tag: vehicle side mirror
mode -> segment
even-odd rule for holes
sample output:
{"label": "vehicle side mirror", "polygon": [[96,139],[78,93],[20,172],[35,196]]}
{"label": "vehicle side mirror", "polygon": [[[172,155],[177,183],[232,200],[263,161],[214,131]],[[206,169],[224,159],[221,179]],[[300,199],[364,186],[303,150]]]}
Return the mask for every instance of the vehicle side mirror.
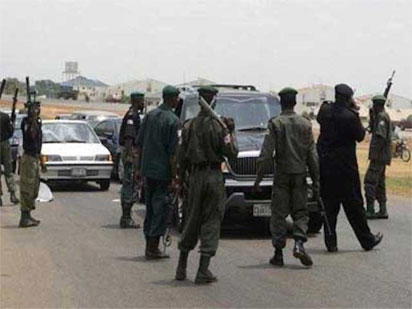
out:
{"label": "vehicle side mirror", "polygon": [[105,137],[103,137],[99,136],[99,139],[103,145],[107,145],[108,141],[109,140]]}
{"label": "vehicle side mirror", "polygon": [[103,132],[104,137],[106,137],[108,139],[112,139],[113,137],[113,132],[108,131],[104,131],[106,132]]}

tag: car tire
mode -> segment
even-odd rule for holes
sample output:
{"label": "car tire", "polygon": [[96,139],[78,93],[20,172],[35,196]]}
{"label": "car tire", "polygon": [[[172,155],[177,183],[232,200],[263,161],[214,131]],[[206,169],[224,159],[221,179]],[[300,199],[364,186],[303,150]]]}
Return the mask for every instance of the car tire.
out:
{"label": "car tire", "polygon": [[98,182],[101,191],[107,191],[109,189],[110,185],[110,179],[104,179],[106,180],[102,180]]}

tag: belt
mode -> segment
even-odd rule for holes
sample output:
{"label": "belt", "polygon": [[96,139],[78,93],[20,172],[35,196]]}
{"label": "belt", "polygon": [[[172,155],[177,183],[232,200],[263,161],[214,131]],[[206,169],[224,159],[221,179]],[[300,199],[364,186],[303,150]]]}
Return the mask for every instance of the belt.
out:
{"label": "belt", "polygon": [[208,169],[215,170],[220,170],[221,168],[221,163],[213,162],[215,163],[207,162],[203,162],[198,164],[192,165],[192,169],[195,170],[204,170]]}

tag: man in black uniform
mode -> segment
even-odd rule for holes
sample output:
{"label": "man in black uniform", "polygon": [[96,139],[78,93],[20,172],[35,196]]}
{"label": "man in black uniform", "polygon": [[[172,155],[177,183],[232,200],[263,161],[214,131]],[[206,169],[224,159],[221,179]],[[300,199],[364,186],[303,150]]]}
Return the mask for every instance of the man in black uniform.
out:
{"label": "man in black uniform", "polygon": [[[10,201],[14,204],[18,204],[19,201],[15,193],[15,185],[13,173],[12,166],[11,150],[9,140],[13,135],[14,131],[14,127],[13,125],[14,119],[11,120],[9,116],[6,113],[0,112],[0,169],[3,164],[5,178],[6,182],[10,195]],[[2,206],[2,193],[1,178],[0,181],[0,206]],[[0,176],[2,174],[1,170],[0,172]]]}
{"label": "man in black uniform", "polygon": [[331,227],[331,235],[324,228],[326,248],[330,252],[337,252],[337,246],[336,225],[341,203],[346,215],[363,249],[369,251],[382,241],[383,234],[374,235],[370,232],[363,204],[356,153],[356,142],[361,142],[365,136],[365,130],[361,122],[356,108],[353,104],[353,90],[346,84],[335,85],[335,103],[324,103],[321,107],[317,117],[320,127],[320,134],[318,142],[318,148],[320,168],[320,180],[321,196],[324,200],[326,213]]}
{"label": "man in black uniform", "polygon": [[135,184],[134,177],[137,167],[137,161],[138,157],[135,139],[137,138],[140,127],[140,120],[139,111],[143,109],[144,105],[144,94],[139,92],[134,92],[130,94],[131,100],[131,106],[123,118],[119,136],[119,144],[122,148],[121,158],[124,169],[124,175],[122,180],[121,199],[122,215],[120,221],[120,228],[140,228],[140,225],[135,223],[131,216],[131,209],[133,205],[137,200],[137,189]]}

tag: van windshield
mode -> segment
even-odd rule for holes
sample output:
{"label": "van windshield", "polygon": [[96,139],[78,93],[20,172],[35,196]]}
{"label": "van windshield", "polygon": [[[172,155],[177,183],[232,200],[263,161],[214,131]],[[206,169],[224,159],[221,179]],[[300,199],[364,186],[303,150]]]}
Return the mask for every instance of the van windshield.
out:
{"label": "van windshield", "polygon": [[[268,120],[280,113],[280,105],[278,101],[275,97],[268,95],[247,95],[243,96],[221,96],[216,99],[214,110],[219,116],[230,117],[234,119],[237,130],[258,129],[266,129]],[[196,116],[200,109],[196,96],[192,98],[187,99],[183,108],[182,115],[183,122]]]}

